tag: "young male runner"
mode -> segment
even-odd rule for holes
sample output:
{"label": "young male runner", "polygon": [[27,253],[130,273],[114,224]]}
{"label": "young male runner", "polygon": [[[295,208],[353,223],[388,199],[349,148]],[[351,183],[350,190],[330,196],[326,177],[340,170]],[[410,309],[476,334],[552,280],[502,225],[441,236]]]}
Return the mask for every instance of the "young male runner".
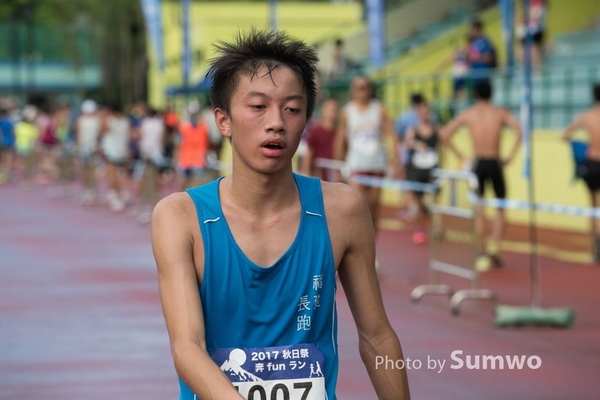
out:
{"label": "young male runner", "polygon": [[[350,172],[351,176],[368,176],[381,178],[387,174],[392,175],[398,175],[399,167],[397,160],[398,138],[394,133],[387,111],[381,102],[374,98],[374,86],[366,76],[356,76],[351,83],[351,101],[343,107],[340,113],[340,120],[334,146],[334,151],[337,159],[345,161]],[[351,180],[350,184],[364,195],[367,201],[375,230],[377,231],[380,202],[380,187],[375,186]],[[386,134],[391,145],[390,151],[386,151]]]}
{"label": "young male runner", "polygon": [[[491,181],[497,198],[506,199],[506,186],[502,169],[511,162],[517,154],[521,141],[522,131],[519,123],[507,110],[491,105],[492,89],[491,84],[487,81],[480,81],[474,85],[475,104],[460,114],[440,131],[441,138],[460,159],[464,160],[463,155],[451,144],[450,140],[453,133],[463,126],[467,127],[471,136],[474,154],[473,171],[476,175],[478,180],[478,196],[483,197],[486,183]],[[493,225],[491,240],[488,244],[486,253],[484,253],[483,222],[483,205],[479,204],[478,208],[477,225],[477,236],[481,253],[476,262],[477,269],[481,271],[489,270],[493,260],[496,265],[500,265],[500,241],[503,236],[505,225],[504,209],[498,207]],[[505,126],[510,127],[516,135],[516,140],[507,158],[502,158],[500,154],[501,137]]]}
{"label": "young male runner", "polygon": [[410,398],[405,370],[376,368],[376,356],[402,359],[400,343],[386,316],[376,273],[374,232],[366,203],[360,194],[348,186],[297,175],[292,172],[292,160],[305,125],[313,110],[316,96],[315,79],[317,56],[310,47],[281,33],[265,33],[253,30],[230,44],[219,44],[220,57],[213,61],[209,73],[212,78],[211,96],[219,129],[232,143],[232,174],[208,184],[171,195],[158,203],[153,216],[153,248],[158,267],[161,298],[183,400],[206,399],[274,398],[334,400],[338,365],[337,330],[335,296],[337,271],[346,294],[359,331],[359,349],[379,399],[399,400]]}
{"label": "young male runner", "polygon": [[[583,177],[589,191],[592,207],[596,208],[600,204],[598,195],[600,190],[600,84],[596,84],[593,88],[594,107],[581,114],[568,126],[563,134],[563,139],[569,141],[574,132],[581,129],[587,131],[589,136],[589,140],[586,157],[585,171]],[[600,219],[592,219],[592,230],[594,237],[594,262],[600,263]]]}

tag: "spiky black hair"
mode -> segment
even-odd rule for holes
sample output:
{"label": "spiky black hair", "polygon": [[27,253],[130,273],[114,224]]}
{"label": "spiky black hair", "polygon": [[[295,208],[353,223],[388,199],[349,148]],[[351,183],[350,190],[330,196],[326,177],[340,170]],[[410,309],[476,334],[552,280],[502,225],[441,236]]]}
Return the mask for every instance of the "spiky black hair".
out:
{"label": "spiky black hair", "polygon": [[292,39],[286,34],[282,32],[268,32],[252,28],[246,33],[238,32],[235,41],[231,43],[221,42],[215,45],[220,55],[212,60],[206,76],[212,81],[210,96],[213,107],[222,109],[229,114],[231,97],[237,87],[239,76],[243,74],[253,77],[265,66],[269,72],[279,66],[285,66],[293,70],[301,80],[307,95],[307,108],[306,112],[307,120],[311,117],[314,110],[317,94],[317,88],[316,79],[318,56],[312,48],[302,41]]}

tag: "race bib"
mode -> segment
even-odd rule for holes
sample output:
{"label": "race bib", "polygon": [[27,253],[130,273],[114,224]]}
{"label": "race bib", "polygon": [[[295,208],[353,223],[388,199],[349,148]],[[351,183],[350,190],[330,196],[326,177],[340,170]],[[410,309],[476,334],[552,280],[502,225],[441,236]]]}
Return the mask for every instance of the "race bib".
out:
{"label": "race bib", "polygon": [[245,400],[324,400],[326,395],[324,373],[324,357],[318,347],[312,344],[300,344],[296,345],[261,348],[239,348],[217,349],[211,355],[212,359],[228,377]]}
{"label": "race bib", "polygon": [[380,144],[379,135],[375,134],[366,133],[364,134],[360,134],[355,137],[354,143],[354,147],[357,152],[362,155],[366,157],[370,157],[376,155],[378,152]]}
{"label": "race bib", "polygon": [[430,150],[425,150],[423,151],[415,151],[412,158],[412,162],[413,166],[419,169],[429,169],[434,168],[437,164],[438,160],[438,156],[436,151]]}

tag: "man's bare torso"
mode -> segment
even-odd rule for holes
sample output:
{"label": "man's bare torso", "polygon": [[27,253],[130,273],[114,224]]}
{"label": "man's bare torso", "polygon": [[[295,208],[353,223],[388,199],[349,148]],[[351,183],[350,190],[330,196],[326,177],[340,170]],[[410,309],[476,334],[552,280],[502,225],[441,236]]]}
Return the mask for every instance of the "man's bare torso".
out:
{"label": "man's bare torso", "polygon": [[487,103],[482,103],[477,104],[465,112],[464,117],[464,122],[468,127],[472,140],[475,159],[500,159],[500,139],[505,123],[506,110],[505,110]]}
{"label": "man's bare torso", "polygon": [[585,127],[585,129],[588,133],[589,137],[589,145],[587,155],[588,159],[596,161],[600,161],[600,106],[597,106],[582,115],[582,123]]}

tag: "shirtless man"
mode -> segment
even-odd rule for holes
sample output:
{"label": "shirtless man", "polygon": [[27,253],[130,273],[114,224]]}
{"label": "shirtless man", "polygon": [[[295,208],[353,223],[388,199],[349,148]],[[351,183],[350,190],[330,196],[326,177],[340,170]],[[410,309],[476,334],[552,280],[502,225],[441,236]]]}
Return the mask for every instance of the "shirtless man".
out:
{"label": "shirtless man", "polygon": [[[450,142],[452,135],[461,127],[466,127],[470,132],[474,154],[473,171],[476,175],[478,180],[478,194],[480,198],[484,196],[486,182],[491,182],[497,199],[506,199],[506,186],[503,173],[503,167],[507,165],[515,158],[521,142],[522,132],[520,124],[507,110],[491,105],[492,89],[490,83],[486,81],[476,83],[474,90],[476,104],[460,114],[440,131],[440,135],[443,143],[447,144],[460,160],[461,164],[466,159]],[[505,217],[503,208],[498,208],[494,219],[491,239],[488,244],[486,253],[483,235],[484,211],[483,205],[479,203],[477,219],[477,237],[480,254],[476,262],[476,268],[480,271],[485,271],[489,269],[493,261],[496,266],[500,266],[500,241],[503,236],[505,225]],[[506,125],[514,131],[516,138],[514,145],[508,156],[503,158],[500,154],[501,136]]]}
{"label": "shirtless man", "polygon": [[[232,174],[210,183],[171,195],[160,201],[154,211],[152,227],[153,250],[157,262],[162,306],[168,330],[175,367],[180,380],[180,400],[223,400],[249,398],[334,399],[338,367],[335,301],[336,272],[344,289],[359,332],[359,349],[379,400],[405,400],[410,398],[405,369],[382,368],[377,362],[385,357],[396,360],[402,359],[401,345],[386,316],[375,268],[375,237],[366,202],[359,192],[344,184],[326,182],[292,173],[292,161],[306,123],[313,111],[316,97],[316,53],[303,42],[293,40],[281,32],[265,33],[253,30],[231,43],[218,45],[220,56],[213,61],[209,71],[215,119],[221,133],[230,140],[232,149]],[[310,376],[310,363],[323,371],[319,376]],[[267,367],[266,356],[276,367],[275,372]]]}
{"label": "shirtless man", "polygon": [[[586,157],[586,171],[583,178],[588,187],[592,207],[597,208],[600,204],[599,200],[600,182],[600,84],[596,84],[593,88],[594,107],[581,114],[567,127],[562,136],[565,141],[570,141],[572,134],[578,130],[586,130],[589,136],[589,142]],[[594,261],[600,264],[600,219],[592,219],[591,222],[594,239]]]}

